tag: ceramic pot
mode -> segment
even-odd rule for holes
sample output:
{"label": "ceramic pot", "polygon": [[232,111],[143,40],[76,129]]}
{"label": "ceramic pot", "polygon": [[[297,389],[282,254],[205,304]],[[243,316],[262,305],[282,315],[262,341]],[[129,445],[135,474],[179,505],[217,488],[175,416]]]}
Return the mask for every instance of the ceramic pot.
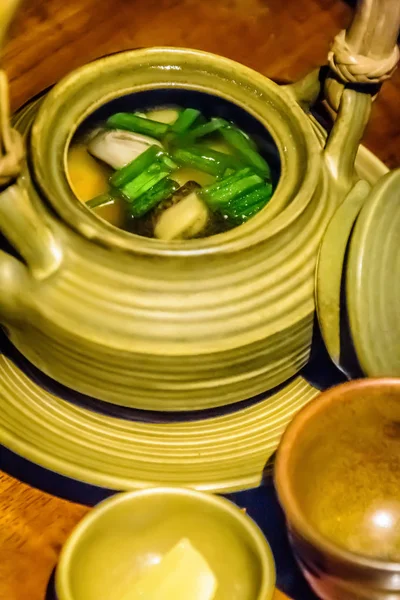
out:
{"label": "ceramic pot", "polygon": [[[149,48],[112,55],[78,69],[55,86],[48,94],[23,108],[14,118],[14,126],[25,138],[27,155],[18,180],[3,191],[0,197],[0,230],[15,249],[18,257],[0,252],[0,319],[15,347],[43,372],[72,389],[115,404],[155,410],[193,410],[229,404],[258,394],[284,382],[306,364],[310,351],[314,314],[314,272],[319,241],[338,203],[354,183],[354,159],[370,110],[372,94],[344,89],[337,120],[324,151],[325,138],[306,112],[319,90],[318,71],[298,84],[281,88],[263,76],[228,59],[195,50],[175,48]],[[209,238],[170,243],[138,237],[112,227],[82,205],[72,193],[66,171],[66,153],[73,134],[87,117],[110,102],[146,91],[172,90],[200,93],[241,110],[267,131],[279,155],[279,180],[272,199],[265,209],[239,228]]]}

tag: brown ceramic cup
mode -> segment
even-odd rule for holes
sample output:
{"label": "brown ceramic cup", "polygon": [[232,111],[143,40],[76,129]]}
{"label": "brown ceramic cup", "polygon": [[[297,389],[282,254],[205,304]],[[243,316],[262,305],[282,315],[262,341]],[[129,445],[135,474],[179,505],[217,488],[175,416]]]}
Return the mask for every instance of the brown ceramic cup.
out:
{"label": "brown ceramic cup", "polygon": [[275,471],[275,481],[280,502],[286,515],[291,543],[298,562],[305,576],[318,596],[325,600],[392,600],[400,598],[400,379],[365,379],[344,384],[322,393],[296,416],[286,431],[279,447]]}

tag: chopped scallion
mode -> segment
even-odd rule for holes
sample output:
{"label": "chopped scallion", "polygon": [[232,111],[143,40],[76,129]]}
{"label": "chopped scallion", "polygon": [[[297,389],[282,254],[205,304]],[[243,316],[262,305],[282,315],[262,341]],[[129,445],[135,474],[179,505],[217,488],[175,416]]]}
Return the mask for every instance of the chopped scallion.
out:
{"label": "chopped scallion", "polygon": [[176,120],[170,127],[170,132],[177,134],[181,134],[186,132],[198,118],[201,114],[199,110],[188,108],[181,111],[178,116]]}
{"label": "chopped scallion", "polygon": [[228,144],[235,150],[242,160],[254,169],[259,174],[268,180],[270,177],[270,169],[268,164],[255,148],[254,142],[248,138],[248,136],[238,128],[228,122],[225,127],[220,128],[220,133]]}
{"label": "chopped scallion", "polygon": [[157,157],[162,151],[159,146],[153,145],[146,150],[131,162],[119,170],[114,173],[110,179],[110,184],[114,187],[120,188],[124,186],[137,176],[154,162]]}
{"label": "chopped scallion", "polygon": [[258,212],[267,204],[272,194],[272,186],[268,183],[261,185],[249,193],[237,197],[222,208],[224,216],[234,223],[240,223],[245,221]]}
{"label": "chopped scallion", "polygon": [[86,206],[92,209],[99,208],[103,206],[110,205],[114,203],[115,199],[112,195],[108,194],[102,194],[91,199],[85,203]]}
{"label": "chopped scallion", "polygon": [[193,146],[177,148],[172,152],[172,157],[178,164],[195,168],[210,174],[217,176],[225,172],[228,167],[236,168],[240,168],[241,164],[239,161],[230,155],[201,146]]}
{"label": "chopped scallion", "polygon": [[136,114],[128,113],[116,113],[107,119],[107,127],[112,128],[124,129],[149,136],[158,139],[160,139],[167,133],[169,126],[163,123],[146,118],[141,117]]}
{"label": "chopped scallion", "polygon": [[137,218],[142,216],[148,212],[179,189],[179,184],[173,180],[168,178],[164,178],[143,194],[133,202],[129,204],[129,210],[132,215]]}
{"label": "chopped scallion", "polygon": [[166,168],[165,166],[159,163],[154,163],[143,171],[134,179],[125,185],[121,190],[122,194],[128,201],[132,201],[148,191],[161,180],[166,178],[170,174],[171,170]]}
{"label": "chopped scallion", "polygon": [[188,132],[182,141],[194,141],[205,136],[215,132],[224,127],[226,122],[222,119],[218,118],[214,118],[207,122],[196,127]]}
{"label": "chopped scallion", "polygon": [[262,178],[258,175],[254,173],[243,172],[233,175],[225,180],[221,180],[216,184],[204,188],[201,192],[202,197],[212,209],[221,212],[223,212],[225,206],[231,202],[236,198],[253,190],[257,187],[264,183]]}

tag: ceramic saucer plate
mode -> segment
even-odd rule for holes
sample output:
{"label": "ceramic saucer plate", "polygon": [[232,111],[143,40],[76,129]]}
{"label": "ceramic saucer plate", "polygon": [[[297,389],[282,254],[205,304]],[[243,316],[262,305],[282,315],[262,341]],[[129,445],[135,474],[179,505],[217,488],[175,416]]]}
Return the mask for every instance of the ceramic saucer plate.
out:
{"label": "ceramic saucer plate", "polygon": [[134,421],[101,414],[66,401],[46,391],[26,375],[9,359],[3,355],[0,359],[0,443],[25,459],[65,476],[97,486],[117,490],[139,489],[153,485],[177,485],[215,492],[229,492],[256,487],[262,482],[266,465],[274,452],[287,425],[294,415],[319,392],[304,379],[297,377],[277,391],[254,404],[225,415],[206,419],[170,423],[154,423]]}
{"label": "ceramic saucer plate", "polygon": [[351,333],[358,359],[365,374],[371,377],[400,377],[400,168],[387,174],[376,184],[361,211],[356,223],[350,246],[346,280],[347,306]]}

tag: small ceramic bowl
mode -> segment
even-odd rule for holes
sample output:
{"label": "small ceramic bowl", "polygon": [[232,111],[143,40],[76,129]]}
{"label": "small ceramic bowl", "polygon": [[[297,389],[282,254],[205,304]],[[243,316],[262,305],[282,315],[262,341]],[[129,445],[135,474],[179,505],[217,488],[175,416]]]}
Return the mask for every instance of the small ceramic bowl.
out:
{"label": "small ceramic bowl", "polygon": [[261,531],[249,517],[232,503],[220,497],[181,488],[152,488],[142,491],[119,494],[101,503],[80,522],[63,548],[56,573],[56,591],[58,600],[119,600],[136,577],[156,563],[182,538],[188,538],[193,545],[204,557],[213,571],[218,584],[215,600],[229,599],[242,600],[270,600],[274,594],[275,572],[272,553]]}
{"label": "small ceramic bowl", "polygon": [[400,379],[365,379],[344,384],[324,392],[299,413],[285,432],[277,456],[275,476],[278,495],[287,519],[291,541],[298,561],[307,579],[319,597],[328,600],[393,600],[400,597]]}

